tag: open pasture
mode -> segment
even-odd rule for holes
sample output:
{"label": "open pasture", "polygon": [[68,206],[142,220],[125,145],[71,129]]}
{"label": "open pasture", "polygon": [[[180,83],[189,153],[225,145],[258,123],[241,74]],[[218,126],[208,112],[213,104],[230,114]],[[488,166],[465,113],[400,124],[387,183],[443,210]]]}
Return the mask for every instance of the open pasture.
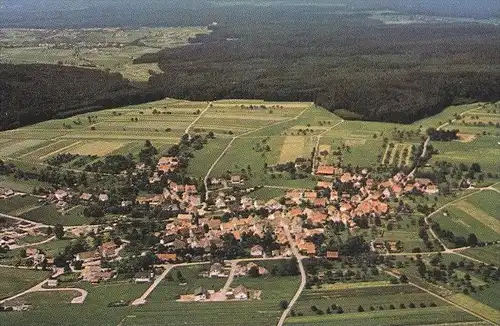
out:
{"label": "open pasture", "polygon": [[500,266],[500,245],[490,245],[483,247],[476,247],[468,249],[462,252],[470,257],[478,259],[490,264],[497,265],[495,266]]}
{"label": "open pasture", "polygon": [[500,198],[500,194],[492,191],[483,191],[475,194],[455,203],[446,209],[446,212],[440,212],[431,217],[440,224],[441,228],[452,231],[455,235],[459,235],[466,238],[470,233],[475,233],[480,241],[496,241],[500,239],[500,217],[496,207]]}
{"label": "open pasture", "polygon": [[469,142],[452,141],[450,142],[432,142],[433,147],[438,150],[438,154],[433,155],[429,163],[432,163],[438,161],[444,161],[456,163],[463,163],[470,166],[473,163],[479,163],[483,171],[487,172],[498,173],[500,166],[500,145],[497,143],[500,142],[500,137],[494,136],[481,136],[474,140]]}
{"label": "open pasture", "polygon": [[284,325],[291,326],[303,326],[307,325],[326,326],[339,324],[340,325],[365,326],[388,326],[411,325],[430,325],[434,324],[459,325],[464,325],[464,323],[475,322],[471,325],[478,326],[488,325],[485,323],[474,323],[479,319],[457,308],[450,306],[442,307],[430,307],[423,309],[406,309],[360,312],[345,314],[335,314],[316,316],[289,317]]}
{"label": "open pasture", "polygon": [[4,268],[0,268],[0,299],[3,299],[9,297],[29,288],[39,283],[50,275],[50,273],[46,271],[28,270],[24,269]]}
{"label": "open pasture", "polygon": [[127,143],[113,141],[96,141],[94,142],[87,142],[79,145],[75,147],[73,146],[68,152],[71,154],[104,156],[119,149]]}

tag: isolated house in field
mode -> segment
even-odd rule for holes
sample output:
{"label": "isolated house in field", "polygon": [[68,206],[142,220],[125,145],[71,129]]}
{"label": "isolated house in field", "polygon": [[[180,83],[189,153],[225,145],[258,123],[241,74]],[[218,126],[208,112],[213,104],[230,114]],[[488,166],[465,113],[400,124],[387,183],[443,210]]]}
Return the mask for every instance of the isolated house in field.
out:
{"label": "isolated house in field", "polygon": [[223,272],[223,268],[222,264],[218,263],[215,263],[210,266],[210,270],[209,277],[219,277],[226,276]]}
{"label": "isolated house in field", "polygon": [[209,298],[209,294],[207,290],[203,287],[199,287],[197,288],[196,288],[193,294],[194,294],[194,301],[203,301],[208,299]]}
{"label": "isolated house in field", "polygon": [[234,298],[237,300],[247,300],[248,298],[248,289],[242,285],[241,285],[237,287],[233,290],[233,292]]}
{"label": "isolated house in field", "polygon": [[263,247],[259,245],[256,245],[251,248],[251,252],[250,252],[252,257],[259,257],[263,256]]}
{"label": "isolated house in field", "polygon": [[231,183],[234,184],[241,184],[242,182],[242,177],[238,175],[235,175],[231,176]]}
{"label": "isolated house in field", "polygon": [[68,195],[68,194],[69,193],[64,190],[61,189],[57,190],[54,194],[57,200],[60,201],[64,200]]}
{"label": "isolated house in field", "polygon": [[144,272],[139,272],[135,274],[134,278],[134,282],[137,283],[148,283],[152,281],[152,277],[151,272],[143,271]]}
{"label": "isolated house in field", "polygon": [[46,284],[49,287],[57,287],[58,285],[58,279],[54,279],[50,278],[50,280],[49,278]]}

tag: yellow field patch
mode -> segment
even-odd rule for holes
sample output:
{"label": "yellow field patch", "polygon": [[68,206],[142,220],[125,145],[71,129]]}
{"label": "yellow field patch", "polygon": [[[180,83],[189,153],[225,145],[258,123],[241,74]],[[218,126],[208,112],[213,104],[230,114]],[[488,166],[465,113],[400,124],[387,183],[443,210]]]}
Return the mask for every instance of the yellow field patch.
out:
{"label": "yellow field patch", "polygon": [[447,297],[447,299],[463,307],[465,307],[471,311],[487,319],[491,320],[496,321],[500,320],[500,312],[487,305],[480,302],[469,296],[460,293]]}
{"label": "yellow field patch", "polygon": [[372,282],[368,282],[346,283],[325,284],[319,289],[314,289],[314,291],[323,290],[329,291],[334,290],[358,289],[361,288],[377,287],[392,286],[399,286],[397,285],[393,285],[388,281],[376,281]]}
{"label": "yellow field patch", "polygon": [[479,208],[465,201],[458,201],[454,206],[466,213],[494,231],[500,235],[500,221],[483,211]]}
{"label": "yellow field patch", "polygon": [[364,145],[366,142],[366,138],[349,138],[351,139],[346,139],[344,143],[347,146],[356,147],[354,146]]}
{"label": "yellow field patch", "polygon": [[460,142],[467,143],[472,141],[476,139],[477,137],[477,136],[473,134],[461,133],[457,133],[457,135],[459,139]]}
{"label": "yellow field patch", "polygon": [[119,149],[128,143],[123,142],[113,141],[93,141],[95,142],[90,142],[79,145],[81,146],[73,147],[69,152],[70,154],[89,155],[104,156],[114,151]]}
{"label": "yellow field patch", "polygon": [[306,143],[305,137],[295,136],[286,136],[283,144],[281,150],[280,156],[279,163],[284,163],[294,161],[298,157],[302,157]]}

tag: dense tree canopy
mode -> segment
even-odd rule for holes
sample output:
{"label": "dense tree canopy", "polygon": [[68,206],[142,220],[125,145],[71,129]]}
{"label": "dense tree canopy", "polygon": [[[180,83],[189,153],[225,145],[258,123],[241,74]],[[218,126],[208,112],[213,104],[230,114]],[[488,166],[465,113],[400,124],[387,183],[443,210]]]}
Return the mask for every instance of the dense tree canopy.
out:
{"label": "dense tree canopy", "polygon": [[0,64],[0,130],[9,129],[50,119],[64,117],[75,114],[119,106],[150,101],[161,98],[161,93],[150,92],[143,87],[134,86],[119,74],[112,74],[97,70],[51,65],[20,65]]}
{"label": "dense tree canopy", "polygon": [[174,49],[166,49],[156,54],[148,54],[136,60],[137,63],[158,61],[164,73],[150,77],[150,84],[163,90],[171,97],[201,100],[228,98],[261,98],[274,100],[313,101],[346,117],[399,122],[409,122],[437,113],[450,104],[471,101],[486,101],[500,99],[500,74],[496,68],[500,67],[500,27],[476,24],[432,24],[386,25],[363,14],[336,14],[307,7],[298,15],[289,9],[254,10],[251,15],[239,16],[215,26],[211,34],[199,36],[192,45]]}

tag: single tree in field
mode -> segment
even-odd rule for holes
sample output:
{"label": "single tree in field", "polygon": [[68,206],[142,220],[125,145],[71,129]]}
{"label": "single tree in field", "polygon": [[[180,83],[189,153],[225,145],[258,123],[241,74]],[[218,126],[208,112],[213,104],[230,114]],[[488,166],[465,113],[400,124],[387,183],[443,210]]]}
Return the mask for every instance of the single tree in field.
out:
{"label": "single tree in field", "polygon": [[281,300],[280,303],[280,307],[283,311],[284,310],[288,308],[288,301],[286,300]]}
{"label": "single tree in field", "polygon": [[54,234],[56,235],[57,239],[62,239],[64,236],[64,227],[60,224],[56,224],[54,228]]}
{"label": "single tree in field", "polygon": [[360,305],[359,305],[357,310],[359,311],[357,312],[364,312],[364,308]]}
{"label": "single tree in field", "polygon": [[470,246],[475,247],[477,245],[478,241],[478,240],[477,236],[473,233],[469,234],[469,235],[467,239],[467,244]]}

